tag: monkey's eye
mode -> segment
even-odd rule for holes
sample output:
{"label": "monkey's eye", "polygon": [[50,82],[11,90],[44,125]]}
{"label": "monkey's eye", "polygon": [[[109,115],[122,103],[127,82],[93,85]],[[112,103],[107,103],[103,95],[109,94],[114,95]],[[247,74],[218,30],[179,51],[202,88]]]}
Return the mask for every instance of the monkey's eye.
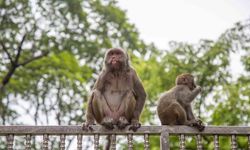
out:
{"label": "monkey's eye", "polygon": [[121,55],[121,53],[122,52],[119,51],[115,52],[115,55]]}
{"label": "monkey's eye", "polygon": [[115,53],[111,51],[110,53],[109,51],[109,56],[111,56]]}

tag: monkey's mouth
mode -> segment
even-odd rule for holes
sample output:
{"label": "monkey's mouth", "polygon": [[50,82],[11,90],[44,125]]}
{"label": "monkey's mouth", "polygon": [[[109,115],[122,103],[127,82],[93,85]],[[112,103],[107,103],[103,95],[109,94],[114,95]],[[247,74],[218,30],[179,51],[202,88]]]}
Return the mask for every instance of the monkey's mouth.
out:
{"label": "monkey's mouth", "polygon": [[117,61],[116,60],[112,60],[111,63],[111,64],[115,65],[113,64],[117,64]]}
{"label": "monkey's mouth", "polygon": [[114,59],[114,60],[111,61],[111,64],[114,65],[118,65],[119,63],[119,61]]}

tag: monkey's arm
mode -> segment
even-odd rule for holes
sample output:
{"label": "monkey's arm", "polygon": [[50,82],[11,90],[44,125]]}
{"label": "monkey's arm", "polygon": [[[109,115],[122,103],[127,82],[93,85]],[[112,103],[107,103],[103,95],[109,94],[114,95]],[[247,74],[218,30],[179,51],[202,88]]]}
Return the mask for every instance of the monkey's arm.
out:
{"label": "monkey's arm", "polygon": [[108,73],[104,70],[102,70],[102,71],[99,75],[99,76],[94,85],[93,90],[96,89],[100,91],[102,91],[104,87],[105,82],[106,80],[105,81],[107,74]]}
{"label": "monkey's arm", "polygon": [[192,110],[191,104],[189,104],[189,105],[185,107],[187,116],[187,120],[194,120],[195,118],[193,113]]}
{"label": "monkey's arm", "polygon": [[200,87],[197,87],[192,91],[189,90],[188,87],[180,86],[178,86],[176,90],[176,94],[175,94],[178,101],[182,104],[186,105],[190,104],[199,93],[200,93],[201,89]]}
{"label": "monkey's arm", "polygon": [[94,121],[94,117],[92,105],[93,98],[93,94],[92,92],[90,99],[88,100],[88,104],[86,114],[86,122],[82,124],[82,129],[85,130],[93,130],[91,126],[90,128],[90,125],[93,125],[95,120]]}
{"label": "monkey's arm", "polygon": [[190,102],[201,92],[201,88],[202,87],[198,86],[193,90],[191,92],[191,94],[190,94],[188,99],[191,100]]}
{"label": "monkey's arm", "polygon": [[93,108],[91,107],[93,107],[92,103],[93,99],[93,95],[94,96],[92,92],[90,99],[89,98],[87,107],[86,118],[86,124],[89,125],[94,124],[94,120],[95,122],[94,117]]}
{"label": "monkey's arm", "polygon": [[134,112],[133,119],[131,120],[135,120],[139,121],[139,118],[141,113],[144,106],[145,101],[146,97],[146,93],[142,84],[140,80],[135,71],[134,72],[133,74],[134,78],[134,88],[133,88],[135,96],[136,102],[135,110]]}
{"label": "monkey's arm", "polygon": [[99,90],[99,91],[103,90],[104,85],[104,81],[106,81],[102,78],[104,78],[105,71],[102,71],[95,83],[90,97],[88,101],[86,115],[86,121],[84,125],[83,123],[83,129],[86,130],[92,129],[88,126],[94,124],[95,120],[95,118],[93,110],[93,104],[94,92],[95,90]]}

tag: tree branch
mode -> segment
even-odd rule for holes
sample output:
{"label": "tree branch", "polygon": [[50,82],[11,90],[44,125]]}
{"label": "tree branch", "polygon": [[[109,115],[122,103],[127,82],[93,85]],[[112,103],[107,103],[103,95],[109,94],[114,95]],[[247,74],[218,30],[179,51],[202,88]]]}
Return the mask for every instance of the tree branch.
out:
{"label": "tree branch", "polygon": [[9,60],[10,60],[11,64],[15,64],[14,63],[12,59],[10,54],[4,44],[3,41],[0,41],[2,47],[4,51],[7,55]]}
{"label": "tree branch", "polygon": [[24,41],[26,37],[26,34],[25,34],[22,39],[18,47],[18,52],[15,58],[15,64],[18,64],[18,61],[22,50],[22,46]]}
{"label": "tree branch", "polygon": [[18,64],[18,66],[24,66],[29,63],[33,61],[41,58],[48,55],[49,52],[47,52],[49,51],[45,52],[42,54],[38,56],[32,58],[23,62]]}

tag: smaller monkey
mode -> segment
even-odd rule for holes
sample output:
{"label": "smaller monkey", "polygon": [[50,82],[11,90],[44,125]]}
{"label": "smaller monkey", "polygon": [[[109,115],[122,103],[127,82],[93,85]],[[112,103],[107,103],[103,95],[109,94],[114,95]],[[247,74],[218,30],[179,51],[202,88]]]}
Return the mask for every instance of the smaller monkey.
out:
{"label": "smaller monkey", "polygon": [[191,103],[194,99],[201,91],[201,87],[196,85],[194,81],[194,77],[190,74],[189,73],[185,73],[178,76],[177,75],[176,82],[176,86],[164,93],[160,97],[158,101],[159,102],[157,108],[158,115],[162,125],[184,125],[193,126],[197,128],[200,131],[204,130],[204,126],[201,121],[201,120],[195,118],[193,113],[192,110]]}

